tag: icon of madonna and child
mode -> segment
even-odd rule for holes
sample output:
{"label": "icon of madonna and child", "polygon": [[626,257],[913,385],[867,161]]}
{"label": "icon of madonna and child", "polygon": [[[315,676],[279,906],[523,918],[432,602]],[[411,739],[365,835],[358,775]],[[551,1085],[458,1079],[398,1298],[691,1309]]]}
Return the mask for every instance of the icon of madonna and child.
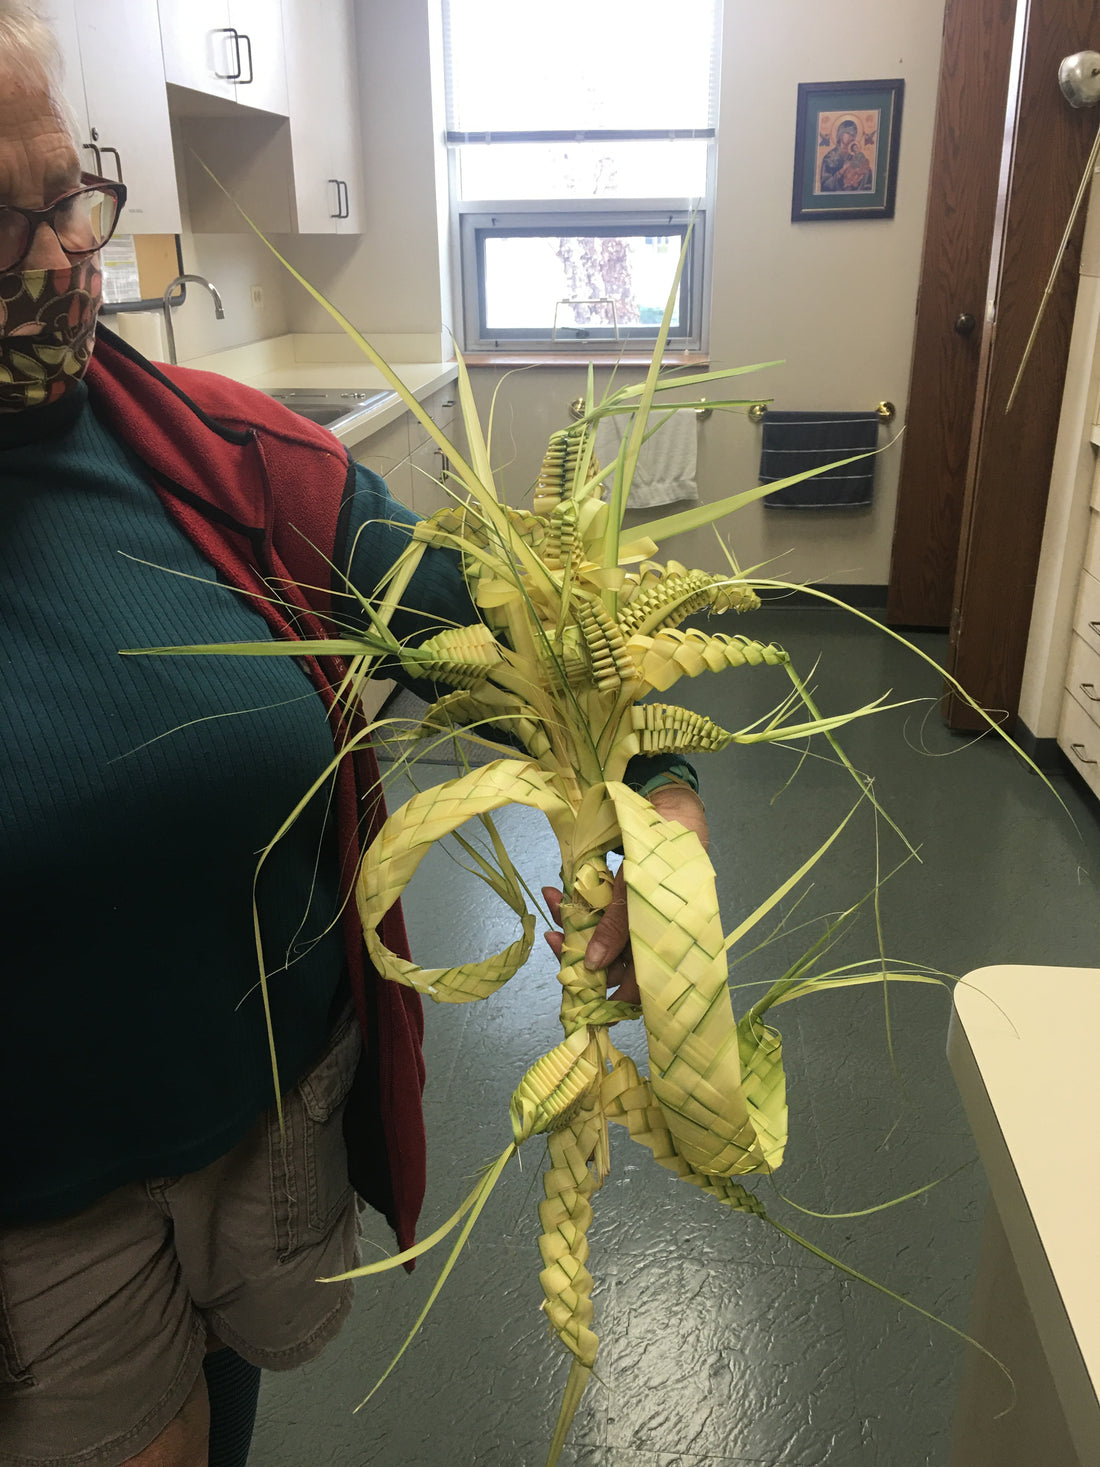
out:
{"label": "icon of madonna and child", "polygon": [[818,194],[841,193],[871,193],[875,187],[877,140],[879,128],[879,112],[872,111],[865,113],[848,113],[822,112],[818,114],[818,162],[814,192]]}

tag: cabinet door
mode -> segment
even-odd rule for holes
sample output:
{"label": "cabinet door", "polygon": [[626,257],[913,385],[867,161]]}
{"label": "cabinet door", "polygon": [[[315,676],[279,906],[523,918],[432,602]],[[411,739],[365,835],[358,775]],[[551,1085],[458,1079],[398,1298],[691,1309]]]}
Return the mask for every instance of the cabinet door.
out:
{"label": "cabinet door", "polygon": [[430,438],[413,451],[409,460],[411,487],[411,507],[420,515],[426,518],[440,509],[451,505],[455,502],[446,491],[446,471],[448,464],[443,452]]}
{"label": "cabinet door", "polygon": [[355,457],[358,462],[371,469],[385,480],[391,494],[410,508],[414,508],[412,476],[410,469],[408,423],[408,413],[403,413],[399,418],[376,432],[355,449]]}
{"label": "cabinet door", "polygon": [[361,232],[363,203],[362,162],[363,145],[358,96],[358,67],[356,27],[352,7],[344,2],[334,9],[329,46],[330,63],[335,87],[338,91],[340,126],[331,130],[331,175],[340,181],[344,198],[336,223],[336,233],[357,234]]}
{"label": "cabinet door", "polygon": [[360,161],[362,142],[360,136],[354,18],[348,0],[332,0],[320,7],[311,0],[285,0],[283,19],[286,45],[288,96],[298,228],[301,233],[359,233],[362,189]]}
{"label": "cabinet door", "polygon": [[237,69],[237,58],[229,29],[230,23],[228,0],[160,0],[160,25],[165,79],[170,83],[233,101],[235,93],[231,78]]}
{"label": "cabinet door", "polygon": [[283,116],[288,112],[281,6],[271,0],[160,0],[161,31],[166,81],[185,88]]}
{"label": "cabinet door", "polygon": [[89,145],[82,150],[82,166],[90,173],[101,167],[106,177],[120,177],[128,186],[128,200],[121,227],[129,233],[178,233],[181,225],[160,43],[156,0],[98,0],[94,7],[76,5],[75,0],[48,0],[45,13],[57,36],[65,68],[64,90],[87,144],[95,143],[101,164]]}
{"label": "cabinet door", "polygon": [[[445,455],[421,423],[410,413],[408,417],[409,428],[412,505],[416,512],[425,517],[454,502],[445,489],[445,473],[448,467]],[[451,384],[422,399],[421,405],[435,424],[450,438],[455,418],[455,387]]]}
{"label": "cabinet door", "polygon": [[[63,94],[75,117],[82,140],[87,140],[88,120],[81,62],[75,0],[48,0],[43,9],[43,17],[53,32],[60,52],[63,69]],[[89,150],[82,153],[81,164],[85,171],[94,171],[93,155]]]}
{"label": "cabinet door", "polygon": [[233,86],[237,102],[282,116],[288,114],[288,96],[281,6],[271,0],[229,0],[230,22],[240,36],[242,76]]}

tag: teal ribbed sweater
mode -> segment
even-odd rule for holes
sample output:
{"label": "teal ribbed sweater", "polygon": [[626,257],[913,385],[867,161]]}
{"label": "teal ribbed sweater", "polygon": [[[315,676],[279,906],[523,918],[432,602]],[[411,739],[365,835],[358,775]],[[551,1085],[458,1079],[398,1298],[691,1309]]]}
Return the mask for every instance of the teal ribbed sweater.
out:
{"label": "teal ribbed sweater", "polygon": [[[0,1223],[71,1212],[128,1179],[194,1170],[229,1150],[273,1099],[252,932],[252,880],[257,854],[332,756],[331,735],[319,697],[295,660],[283,658],[121,658],[120,647],[268,638],[268,627],[242,596],[214,583],[209,565],[169,519],[135,461],[99,424],[82,391],[73,423],[69,403],[0,422],[0,434],[24,433],[29,420],[45,437],[0,451],[0,625],[3,629],[0,812],[0,888],[4,933],[0,1083],[6,1122],[0,1133]],[[343,942],[334,927],[335,863],[319,799],[272,855],[260,880],[259,899],[283,1081],[293,1083],[323,1046],[342,995]]]}

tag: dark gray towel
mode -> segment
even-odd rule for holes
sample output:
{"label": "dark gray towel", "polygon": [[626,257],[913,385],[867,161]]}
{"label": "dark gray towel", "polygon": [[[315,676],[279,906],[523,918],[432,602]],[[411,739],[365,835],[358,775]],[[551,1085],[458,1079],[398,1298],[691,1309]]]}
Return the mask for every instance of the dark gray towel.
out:
{"label": "dark gray towel", "polygon": [[[768,411],[764,419],[760,474],[761,485],[772,482],[876,448],[879,419],[873,412]],[[763,502],[769,508],[786,509],[864,508],[872,502],[875,457],[870,457],[832,472],[821,474],[766,496]]]}

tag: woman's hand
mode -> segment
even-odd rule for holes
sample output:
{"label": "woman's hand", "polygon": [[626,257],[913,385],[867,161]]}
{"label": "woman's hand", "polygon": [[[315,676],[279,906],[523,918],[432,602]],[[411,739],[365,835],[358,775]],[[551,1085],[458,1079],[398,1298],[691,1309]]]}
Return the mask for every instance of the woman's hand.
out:
{"label": "woman's hand", "polygon": [[[638,1004],[640,999],[629,942],[626,883],[621,866],[614,879],[612,899],[593,931],[585,952],[585,966],[592,970],[603,968],[607,970],[609,996],[621,1001]],[[664,819],[674,821],[695,832],[706,850],[709,846],[709,833],[703,804],[699,796],[686,785],[672,782],[653,791],[648,799]],[[554,921],[560,924],[561,891],[547,886],[542,890]],[[563,939],[561,932],[547,932],[545,937],[549,947],[560,957]]]}

